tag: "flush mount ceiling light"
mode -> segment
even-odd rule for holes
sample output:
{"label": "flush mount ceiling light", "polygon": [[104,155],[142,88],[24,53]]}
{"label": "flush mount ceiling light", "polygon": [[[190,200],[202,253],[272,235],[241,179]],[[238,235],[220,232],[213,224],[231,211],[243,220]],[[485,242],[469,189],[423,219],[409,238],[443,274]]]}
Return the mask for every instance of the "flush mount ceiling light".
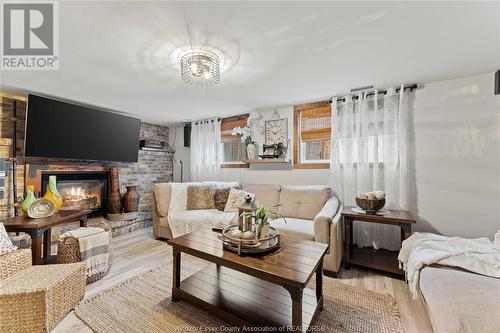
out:
{"label": "flush mount ceiling light", "polygon": [[220,60],[216,53],[206,49],[190,50],[183,54],[180,60],[181,70],[181,76],[184,82],[196,86],[212,86],[217,84],[220,80]]}

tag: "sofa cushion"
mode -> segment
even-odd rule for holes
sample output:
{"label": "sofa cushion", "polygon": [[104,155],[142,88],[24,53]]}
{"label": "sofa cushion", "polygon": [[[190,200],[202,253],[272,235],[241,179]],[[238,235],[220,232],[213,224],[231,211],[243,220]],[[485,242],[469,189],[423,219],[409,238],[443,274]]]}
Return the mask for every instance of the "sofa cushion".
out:
{"label": "sofa cushion", "polygon": [[226,188],[222,189],[216,189],[215,192],[214,196],[215,206],[219,211],[224,211],[229,195],[230,191],[230,188]]}
{"label": "sofa cushion", "polygon": [[462,332],[466,333],[483,332],[500,332],[500,279],[480,275],[459,270],[444,268],[426,267],[421,271],[420,280],[420,289],[426,304],[433,328],[435,333],[448,332]]}
{"label": "sofa cushion", "polygon": [[254,194],[247,192],[243,190],[239,190],[231,187],[227,202],[225,207],[224,212],[237,212],[239,207],[243,205],[245,203],[247,195],[249,195],[253,198],[254,198]]}
{"label": "sofa cushion", "polygon": [[209,225],[210,227],[222,224],[224,225],[228,225],[232,223],[236,223],[237,219],[237,212],[223,212],[216,209],[205,209],[203,210],[188,210],[180,212],[176,212],[176,218],[186,221],[186,223],[190,223],[194,229],[198,229],[200,227]]}
{"label": "sofa cushion", "polygon": [[243,190],[254,194],[255,196],[255,201],[260,204],[266,208],[276,212],[278,211],[278,207],[276,207],[279,203],[279,198],[281,189],[281,185],[261,184],[243,184],[242,187]]}
{"label": "sofa cushion", "polygon": [[315,241],[314,230],[313,221],[309,220],[293,218],[286,218],[286,224],[285,219],[281,218],[270,221],[272,227],[273,225],[280,233],[286,236],[296,238],[303,240]]}
{"label": "sofa cushion", "polygon": [[154,184],[153,191],[155,199],[155,202],[158,214],[161,218],[167,216],[170,204],[171,196],[171,187],[169,183],[158,183]]}
{"label": "sofa cushion", "polygon": [[313,185],[308,186],[283,186],[281,190],[279,204],[280,202],[279,213],[286,217],[291,217],[305,219],[314,219],[331,195],[331,190],[328,186]]}
{"label": "sofa cushion", "polygon": [[239,188],[239,183],[237,182],[221,182],[209,181],[205,181],[200,184],[206,185],[210,185],[216,188],[216,189],[231,188]]}
{"label": "sofa cushion", "polygon": [[214,197],[215,191],[215,187],[208,185],[189,185],[186,190],[187,192],[186,210],[214,209],[215,207]]}

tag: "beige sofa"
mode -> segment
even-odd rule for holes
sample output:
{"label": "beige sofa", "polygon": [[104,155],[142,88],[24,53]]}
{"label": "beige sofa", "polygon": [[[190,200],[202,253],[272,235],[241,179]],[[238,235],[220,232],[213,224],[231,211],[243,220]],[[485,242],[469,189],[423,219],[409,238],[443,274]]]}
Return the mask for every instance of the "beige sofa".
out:
{"label": "beige sofa", "polygon": [[[338,272],[342,256],[342,226],[340,214],[342,206],[329,187],[323,186],[287,186],[264,184],[236,184],[239,188],[255,194],[255,200],[267,208],[278,206],[278,213],[286,218],[286,224],[283,218],[277,218],[270,223],[282,233],[293,237],[324,243],[330,245],[328,252],[324,260],[324,268],[327,273],[334,273]],[[153,233],[155,238],[173,238],[168,221],[168,212],[171,199],[171,190],[170,183],[159,183],[154,185],[153,192]]]}
{"label": "beige sofa", "polygon": [[500,279],[485,276],[449,267],[440,267],[436,265],[436,267],[426,267],[421,271],[420,280],[420,289],[435,333],[453,333],[500,332]]}

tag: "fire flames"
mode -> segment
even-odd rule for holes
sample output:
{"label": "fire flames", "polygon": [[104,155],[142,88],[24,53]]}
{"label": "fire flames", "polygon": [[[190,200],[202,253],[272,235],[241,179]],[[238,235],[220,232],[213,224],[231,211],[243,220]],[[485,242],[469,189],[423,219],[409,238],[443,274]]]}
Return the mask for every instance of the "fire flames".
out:
{"label": "fire flames", "polygon": [[79,186],[72,186],[70,190],[60,190],[63,194],[64,200],[64,207],[81,208],[87,208],[89,209],[98,208],[101,206],[99,194],[83,188]]}

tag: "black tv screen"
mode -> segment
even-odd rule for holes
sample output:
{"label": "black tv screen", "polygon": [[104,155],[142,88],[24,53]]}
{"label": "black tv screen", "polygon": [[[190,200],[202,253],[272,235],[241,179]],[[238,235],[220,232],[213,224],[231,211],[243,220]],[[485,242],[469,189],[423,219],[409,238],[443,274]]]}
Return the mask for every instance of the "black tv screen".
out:
{"label": "black tv screen", "polygon": [[137,162],[139,145],[140,119],[88,107],[30,94],[28,98],[25,143],[25,156],[30,157],[60,158],[67,159]]}

